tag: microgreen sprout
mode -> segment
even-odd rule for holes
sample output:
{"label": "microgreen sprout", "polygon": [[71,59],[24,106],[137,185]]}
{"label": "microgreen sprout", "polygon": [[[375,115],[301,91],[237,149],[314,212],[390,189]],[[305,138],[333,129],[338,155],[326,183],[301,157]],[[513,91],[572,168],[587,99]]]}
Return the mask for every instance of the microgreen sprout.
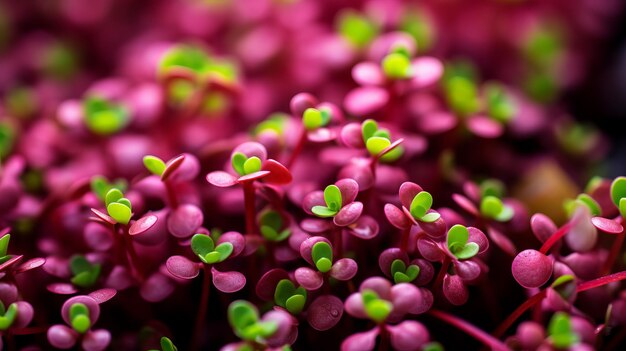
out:
{"label": "microgreen sprout", "polygon": [[326,187],[324,191],[324,200],[327,206],[314,206],[311,210],[314,214],[320,217],[325,218],[334,216],[338,213],[342,206],[342,196],[339,188],[335,185],[331,184]]}
{"label": "microgreen sprout", "polygon": [[279,212],[271,210],[268,210],[260,214],[259,222],[260,226],[260,231],[264,238],[271,241],[275,242],[279,242],[284,240],[288,238],[291,234],[291,229],[288,227],[284,227],[283,219]]}
{"label": "microgreen sprout", "polygon": [[302,122],[306,130],[310,131],[315,130],[319,128],[324,127],[330,122],[331,117],[330,112],[326,109],[307,108],[304,112],[302,118]]}
{"label": "microgreen sprout", "polygon": [[473,242],[468,242],[469,234],[468,229],[464,226],[456,224],[448,231],[447,240],[447,245],[448,249],[457,259],[462,260],[468,259],[474,257],[478,253],[479,249],[479,245]]}
{"label": "microgreen sprout", "polygon": [[113,182],[109,182],[106,177],[100,176],[93,176],[90,183],[92,192],[101,200],[104,201],[107,194],[111,189],[116,188],[123,192],[127,187],[126,181],[122,179],[118,179]]}
{"label": "microgreen sprout", "polygon": [[565,349],[570,347],[577,343],[580,339],[577,333],[573,330],[569,314],[558,312],[553,315],[550,321],[548,328],[549,339],[554,346],[559,349]]}
{"label": "microgreen sprout", "polygon": [[618,177],[612,182],[610,191],[611,193],[611,198],[613,202],[618,208],[622,217],[626,219],[626,177]]}
{"label": "microgreen sprout", "polygon": [[279,280],[274,293],[274,302],[279,306],[284,308],[292,314],[298,314],[303,310],[307,297],[307,291],[301,286],[296,288],[294,284],[288,279]]}
{"label": "microgreen sprout", "polygon": [[81,287],[86,288],[94,285],[100,275],[101,269],[101,264],[94,263],[89,262],[84,256],[76,255],[71,258],[70,263],[70,269],[73,276],[70,281],[75,285]]}
{"label": "microgreen sprout", "polygon": [[392,162],[400,158],[404,151],[402,146],[398,145],[392,149],[388,149],[391,145],[391,136],[389,131],[379,127],[376,121],[371,119],[368,119],[362,123],[361,127],[362,131],[363,140],[370,155],[379,158],[383,161],[388,162]]}
{"label": "microgreen sprout", "polygon": [[393,308],[392,303],[383,299],[379,298],[378,294],[375,291],[366,289],[361,293],[363,301],[363,305],[366,313],[369,318],[377,323],[383,323],[387,318],[391,312]]}
{"label": "microgreen sprout", "polygon": [[237,300],[230,304],[228,308],[228,320],[236,335],[244,340],[251,341],[260,341],[273,335],[278,329],[277,323],[273,321],[266,321],[260,320],[259,313],[256,307],[247,301]]}
{"label": "microgreen sprout", "polygon": [[87,307],[82,303],[75,303],[70,306],[69,314],[72,328],[78,332],[78,333],[83,334],[90,328],[91,322],[89,316],[89,311]]}
{"label": "microgreen sprout", "polygon": [[480,213],[487,218],[495,220],[500,222],[504,222],[508,221],[513,218],[514,214],[513,208],[509,206],[504,204],[501,199],[492,195],[488,195],[483,197],[480,204]]}
{"label": "microgreen sprout", "polygon": [[204,234],[195,234],[191,240],[191,249],[203,263],[209,264],[213,264],[221,262],[227,259],[233,253],[233,246],[230,242],[225,242],[215,246],[213,239],[209,236]]}
{"label": "microgreen sprout", "polygon": [[413,264],[408,266],[400,259],[397,259],[392,262],[391,267],[391,274],[395,283],[409,283],[413,281],[417,278],[420,273],[420,269],[419,266]]}
{"label": "microgreen sprout", "polygon": [[90,96],[84,99],[83,105],[85,122],[88,128],[96,134],[105,135],[113,134],[123,129],[130,121],[129,113],[125,107],[97,96]]}
{"label": "microgreen sprout", "polygon": [[429,212],[433,203],[433,199],[431,194],[425,191],[421,191],[414,197],[411,203],[410,208],[410,212],[413,217],[417,220],[428,223],[434,222],[440,218],[440,214],[435,212]]}
{"label": "microgreen sprout", "polygon": [[166,166],[165,162],[161,159],[155,156],[149,155],[145,156],[144,155],[143,162],[144,165],[151,173],[160,177],[162,175],[166,168]]}
{"label": "microgreen sprout", "polygon": [[11,327],[16,319],[18,312],[18,307],[16,303],[12,303],[6,308],[4,304],[0,300],[0,331],[4,331]]}
{"label": "microgreen sprout", "polygon": [[118,188],[113,188],[108,191],[105,197],[105,203],[108,214],[117,222],[121,224],[127,225],[129,222],[132,215],[132,206],[130,200],[124,197],[124,195]]}

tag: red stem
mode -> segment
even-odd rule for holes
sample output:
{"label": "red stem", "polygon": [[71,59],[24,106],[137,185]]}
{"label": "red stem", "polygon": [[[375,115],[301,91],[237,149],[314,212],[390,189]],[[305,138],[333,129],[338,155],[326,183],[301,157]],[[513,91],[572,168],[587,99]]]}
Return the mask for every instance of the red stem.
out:
{"label": "red stem", "polygon": [[338,259],[343,257],[343,229],[337,226],[333,232],[334,238],[333,236],[334,241],[335,255]]}
{"label": "red stem", "polygon": [[435,281],[433,285],[433,291],[438,288],[441,287],[444,277],[448,270],[449,266],[451,262],[451,260],[446,254],[444,261]]}
{"label": "red stem", "polygon": [[[496,337],[501,337],[508,328],[527,310],[539,302],[545,297],[547,290],[545,289],[531,297],[521,305],[499,326],[493,334]],[[621,281],[626,279],[626,271],[622,271],[617,273],[616,273],[585,282],[578,285],[576,291],[580,292],[603,286],[613,282]]]}
{"label": "red stem", "polygon": [[125,224],[123,227],[123,234],[124,242],[129,259],[128,260],[131,271],[135,274],[136,278],[141,282],[143,282],[144,278],[139,258],[136,252],[130,235],[128,232],[129,227]]}
{"label": "red stem", "polygon": [[246,234],[256,234],[256,230],[255,195],[255,190],[254,186],[253,181],[246,181],[242,183],[244,194],[245,211],[246,225]]}
{"label": "red stem", "polygon": [[387,351],[390,343],[389,338],[389,334],[387,330],[386,325],[383,323],[379,325],[380,344],[378,348],[378,351]]}
{"label": "red stem", "polygon": [[508,328],[522,315],[529,309],[533,306],[539,302],[546,296],[547,290],[543,290],[538,293],[534,295],[529,298],[509,315],[495,330],[492,334],[494,337],[498,338],[502,337]]}
{"label": "red stem", "polygon": [[302,125],[302,131],[298,141],[289,158],[285,165],[287,169],[288,168],[291,168],[297,158],[301,152],[306,142],[307,138],[307,132],[306,128]]}
{"label": "red stem", "polygon": [[539,251],[544,254],[547,254],[550,249],[566,234],[568,233],[571,228],[572,225],[569,221],[547,239],[541,247]]}
{"label": "red stem", "polygon": [[211,274],[210,270],[206,264],[203,267],[203,272],[202,293],[193,335],[192,340],[192,345],[191,349],[195,351],[201,349],[201,342],[200,337],[202,334],[202,328],[204,320],[205,320],[208,307],[208,303],[211,287],[211,282],[210,280]]}
{"label": "red stem", "polygon": [[618,234],[614,241],[610,252],[608,257],[603,266],[603,271],[602,269],[603,274],[608,274],[611,270],[621,250],[624,240],[626,236],[626,232],[622,231],[622,233]]}
{"label": "red stem", "polygon": [[476,339],[493,350],[505,350],[507,351],[511,349],[500,341],[471,324],[457,317],[442,311],[436,310],[430,310],[429,314],[455,327]]}
{"label": "red stem", "polygon": [[167,197],[169,204],[169,205],[172,209],[176,209],[178,207],[179,203],[178,204],[178,199],[172,185],[169,181],[165,181],[164,184],[166,189]]}
{"label": "red stem", "polygon": [[411,228],[411,226],[407,227],[402,233],[401,239],[400,248],[402,252],[407,252],[408,250],[408,246]]}

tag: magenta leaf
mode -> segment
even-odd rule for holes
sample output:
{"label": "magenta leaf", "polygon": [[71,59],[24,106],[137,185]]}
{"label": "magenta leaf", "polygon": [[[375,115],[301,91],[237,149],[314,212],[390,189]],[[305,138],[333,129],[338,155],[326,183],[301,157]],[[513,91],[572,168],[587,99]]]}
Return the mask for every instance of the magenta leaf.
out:
{"label": "magenta leaf", "polygon": [[271,172],[264,178],[264,182],[281,185],[287,184],[292,181],[292,176],[288,169],[280,163],[272,159],[268,159],[263,163],[262,170]]}
{"label": "magenta leaf", "polygon": [[621,226],[617,221],[601,217],[592,217],[591,220],[592,224],[598,229],[604,232],[611,234],[618,234],[624,231],[622,224]]}
{"label": "magenta leaf", "polygon": [[233,244],[233,250],[229,257],[235,257],[242,253],[245,249],[246,243],[245,239],[243,235],[237,232],[231,231],[232,232],[227,232],[221,235],[218,240],[216,245],[227,242]]}
{"label": "magenta leaf", "polygon": [[218,187],[230,187],[238,183],[238,178],[226,172],[222,171],[215,171],[210,173],[206,175],[206,180],[211,184]]}
{"label": "magenta leaf", "polygon": [[467,125],[468,129],[476,135],[480,137],[487,138],[496,138],[503,134],[504,129],[502,125],[498,122],[488,117],[484,116],[477,116],[467,119]]}
{"label": "magenta leaf", "polygon": [[311,290],[310,291],[319,289],[322,286],[324,281],[321,273],[317,271],[307,267],[300,267],[294,271],[294,276],[297,282],[307,290]]}
{"label": "magenta leaf", "polygon": [[429,333],[426,327],[422,324],[416,321],[404,321],[396,325],[388,325],[386,327],[390,335],[391,344],[395,350],[420,350],[424,344],[426,344],[429,340]]}
{"label": "magenta leaf", "polygon": [[142,217],[136,221],[131,225],[129,229],[129,233],[131,236],[143,234],[155,225],[158,219],[156,215],[147,215]]}
{"label": "magenta leaf", "polygon": [[66,283],[54,283],[46,286],[47,290],[55,294],[64,295],[70,295],[75,293],[78,291],[72,284]]}
{"label": "magenta leaf", "polygon": [[74,346],[79,336],[77,332],[70,328],[64,325],[54,325],[48,329],[47,334],[47,338],[51,345],[57,348],[62,349],[68,349]]}
{"label": "magenta leaf", "polygon": [[358,183],[354,180],[349,178],[339,179],[335,184],[339,189],[342,196],[342,207],[352,203],[355,201],[359,191],[359,187]]}
{"label": "magenta leaf", "polygon": [[361,216],[354,224],[348,227],[348,232],[354,236],[366,240],[374,238],[378,234],[379,230],[379,226],[376,220],[369,216]]}
{"label": "magenta leaf", "polygon": [[468,300],[469,296],[467,288],[460,277],[457,275],[450,275],[446,274],[443,281],[443,291],[446,298],[452,304],[457,306],[465,304]]}
{"label": "magenta leaf", "polygon": [[190,204],[183,204],[170,213],[167,221],[168,229],[172,235],[178,238],[185,238],[189,237],[195,233],[196,229],[202,225],[204,219],[202,211],[197,206]]}
{"label": "magenta leaf", "polygon": [[378,327],[377,327],[369,331],[353,334],[344,340],[341,345],[341,351],[369,351],[374,349],[377,337],[379,332]]}
{"label": "magenta leaf", "polygon": [[412,224],[407,218],[404,212],[395,206],[391,204],[386,204],[384,208],[384,212],[386,217],[391,224],[395,227],[399,229],[405,229],[411,226]]}
{"label": "magenta leaf", "polygon": [[359,87],[349,92],[344,100],[344,106],[349,113],[354,115],[361,116],[370,114],[380,109],[388,103],[389,99],[389,94],[385,89],[377,87]]}
{"label": "magenta leaf", "polygon": [[244,275],[240,273],[235,271],[225,272],[221,272],[212,267],[211,270],[212,278],[214,286],[219,290],[226,293],[232,293],[240,290],[244,287],[246,283],[246,279]]}
{"label": "magenta leaf", "polygon": [[541,286],[547,282],[552,274],[553,270],[553,264],[552,259],[536,250],[529,249],[521,252],[513,260],[511,269],[513,276],[518,283],[524,287],[529,288],[536,288]]}
{"label": "magenta leaf", "polygon": [[111,335],[109,331],[102,329],[92,331],[88,331],[85,335],[81,343],[82,347],[85,351],[100,351],[105,350],[108,346],[111,340]]}
{"label": "magenta leaf", "polygon": [[453,194],[452,197],[453,201],[463,209],[469,213],[475,216],[479,216],[479,212],[475,205],[473,204],[471,200],[470,200],[464,196],[459,194]]}
{"label": "magenta leaf", "polygon": [[352,202],[342,207],[340,211],[335,215],[333,220],[336,225],[341,227],[348,226],[356,222],[360,217],[363,210],[363,204],[360,202]]}
{"label": "magenta leaf", "polygon": [[198,263],[191,261],[185,257],[181,256],[173,256],[168,258],[166,262],[166,267],[169,272],[173,275],[178,278],[185,279],[192,279],[199,275],[200,268]]}
{"label": "magenta leaf", "polygon": [[266,301],[273,301],[275,289],[279,281],[285,279],[289,279],[289,275],[286,271],[282,269],[277,268],[271,270],[267,272],[261,277],[257,283],[255,290],[257,295],[262,299]]}
{"label": "magenta leaf", "polygon": [[443,73],[444,68],[442,62],[434,57],[430,57],[424,56],[413,60],[412,65],[412,71],[413,75],[412,82],[415,87],[420,88],[428,86],[438,81],[441,77]]}
{"label": "magenta leaf", "polygon": [[327,330],[335,326],[340,321],[343,314],[343,302],[335,296],[331,295],[323,295],[316,298],[310,305],[307,310],[307,322],[315,329],[321,331]]}
{"label": "magenta leaf", "polygon": [[184,160],[185,160],[185,155],[180,155],[172,159],[167,162],[166,167],[161,176],[162,181],[167,181],[178,168],[182,165]]}
{"label": "magenta leaf", "polygon": [[33,258],[21,264],[15,271],[15,273],[21,273],[40,267],[45,264],[46,260],[47,259],[41,258]]}
{"label": "magenta leaf", "polygon": [[545,215],[540,213],[537,213],[531,217],[530,225],[533,233],[538,240],[543,243],[555,233],[558,229],[557,227],[551,219]]}
{"label": "magenta leaf", "polygon": [[353,259],[347,258],[343,258],[336,261],[333,265],[330,271],[330,275],[334,278],[338,280],[345,281],[352,279],[356,275],[358,268],[357,263]]}
{"label": "magenta leaf", "polygon": [[117,293],[117,290],[109,288],[103,288],[105,289],[100,289],[92,292],[87,295],[91,297],[99,304],[101,304],[108,301],[114,297]]}
{"label": "magenta leaf", "polygon": [[384,75],[379,65],[373,62],[361,62],[354,66],[351,71],[353,80],[360,85],[367,86],[372,86],[381,85],[384,83],[385,79]]}

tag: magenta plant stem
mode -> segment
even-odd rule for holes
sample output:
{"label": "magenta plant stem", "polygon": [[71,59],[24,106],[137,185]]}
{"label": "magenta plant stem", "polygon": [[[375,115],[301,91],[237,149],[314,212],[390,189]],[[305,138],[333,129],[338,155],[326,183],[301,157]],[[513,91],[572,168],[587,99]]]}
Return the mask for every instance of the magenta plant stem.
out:
{"label": "magenta plant stem", "polygon": [[242,183],[244,194],[245,211],[246,225],[246,234],[257,234],[256,228],[255,197],[255,192],[254,183],[251,181],[246,181]]}
{"label": "magenta plant stem", "polygon": [[303,125],[303,129],[298,141],[290,156],[290,157],[285,165],[288,169],[291,168],[297,158],[302,151],[306,142],[307,138],[307,132],[306,127],[305,129]]}
{"label": "magenta plant stem", "polygon": [[433,285],[433,292],[435,288],[436,289],[441,288],[445,274],[447,273],[449,266],[451,263],[451,259],[446,255],[442,264],[442,266]]}
{"label": "magenta plant stem", "polygon": [[541,247],[539,251],[544,254],[547,254],[550,249],[566,234],[568,233],[571,228],[572,224],[569,222],[565,224],[547,239]]}
{"label": "magenta plant stem", "polygon": [[125,224],[122,228],[122,232],[124,243],[128,256],[128,262],[131,270],[140,282],[143,282],[144,279],[142,270],[140,265],[140,261],[136,252],[130,235],[128,232],[129,227]]}
{"label": "magenta plant stem", "polygon": [[411,228],[410,225],[408,228],[403,231],[401,237],[400,248],[402,252],[407,252],[408,250],[408,246]]}
{"label": "magenta plant stem", "polygon": [[334,241],[333,245],[335,249],[335,255],[339,258],[343,257],[343,229],[339,227],[335,227],[333,231],[333,237]]}
{"label": "magenta plant stem", "polygon": [[476,339],[493,350],[501,351],[510,350],[505,344],[471,324],[461,319],[442,311],[432,309],[427,313],[455,327]]}
{"label": "magenta plant stem", "polygon": [[611,270],[620,252],[623,245],[624,240],[626,236],[626,231],[622,230],[622,232],[618,234],[614,241],[606,261],[603,266],[603,271],[602,269],[603,274],[608,274]]}
{"label": "magenta plant stem", "polygon": [[379,351],[387,351],[390,343],[389,338],[389,334],[387,330],[386,325],[382,323],[378,326],[379,330],[380,340],[380,344],[378,348]]}
{"label": "magenta plant stem", "polygon": [[178,207],[179,203],[178,204],[178,199],[172,185],[169,181],[165,181],[164,184],[166,189],[168,201],[171,208],[171,209],[175,209]]}
{"label": "magenta plant stem", "polygon": [[200,350],[201,343],[200,338],[202,334],[202,327],[207,313],[209,297],[211,288],[211,272],[209,266],[203,263],[203,275],[202,290],[199,309],[197,314],[192,340],[191,350],[194,351]]}
{"label": "magenta plant stem", "polygon": [[[545,289],[532,296],[521,305],[494,331],[493,336],[496,337],[501,337],[506,331],[524,312],[538,303],[546,296],[547,289]],[[623,271],[605,276],[579,284],[576,290],[580,292],[603,286],[613,282],[621,281],[626,279],[626,271]]]}

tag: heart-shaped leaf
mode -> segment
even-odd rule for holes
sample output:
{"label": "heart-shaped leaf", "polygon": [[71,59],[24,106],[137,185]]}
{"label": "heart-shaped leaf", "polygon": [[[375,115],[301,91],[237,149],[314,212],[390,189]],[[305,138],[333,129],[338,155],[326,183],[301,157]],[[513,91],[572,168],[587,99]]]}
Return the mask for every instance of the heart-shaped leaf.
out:
{"label": "heart-shaped leaf", "polygon": [[245,161],[243,165],[244,174],[248,175],[257,172],[261,170],[262,162],[260,158],[255,156],[252,156]]}
{"label": "heart-shaped leaf", "polygon": [[447,245],[451,252],[455,252],[454,250],[463,248],[467,242],[469,237],[469,231],[465,226],[457,224],[450,228],[448,232],[447,241]]}
{"label": "heart-shaped leaf", "polygon": [[16,303],[12,303],[0,318],[0,330],[5,330],[9,328],[13,323],[14,322],[18,312],[18,308]]}
{"label": "heart-shaped leaf", "polygon": [[208,254],[214,251],[215,247],[213,239],[209,236],[204,234],[195,234],[191,240],[191,248],[194,253],[195,254],[201,257],[205,257]]}
{"label": "heart-shaped leaf", "polygon": [[[215,248],[214,252],[218,253],[218,261],[216,262],[221,262],[225,260],[232,254],[233,250],[233,246],[232,244],[228,242],[224,242],[215,247]],[[208,262],[211,263],[213,262]]]}
{"label": "heart-shaped leaf", "polygon": [[378,125],[376,121],[372,119],[368,119],[363,122],[362,123],[361,128],[363,140],[365,143],[370,138],[374,136],[374,134],[378,129]]}
{"label": "heart-shaped leaf", "polygon": [[457,258],[461,260],[468,259],[473,257],[478,253],[479,249],[479,245],[473,242],[470,242],[466,244],[461,248],[455,250],[454,254]]}
{"label": "heart-shaped leaf", "polygon": [[293,314],[297,314],[301,312],[304,307],[306,300],[305,296],[298,294],[296,294],[287,299],[285,303],[285,307],[289,312]]}
{"label": "heart-shaped leaf", "polygon": [[156,176],[161,176],[164,171],[166,167],[165,162],[161,159],[155,156],[149,155],[145,156],[144,155],[143,162],[144,166],[153,174],[158,175]]}
{"label": "heart-shaped leaf", "polygon": [[366,142],[366,147],[371,156],[377,156],[391,144],[390,140],[384,137],[380,137],[374,136],[369,138]]}
{"label": "heart-shaped leaf", "polygon": [[305,128],[310,131],[324,126],[324,118],[321,111],[317,109],[313,108],[307,108],[304,112],[302,117],[302,121]]}
{"label": "heart-shaped leaf", "polygon": [[610,190],[611,196],[613,203],[617,206],[619,206],[622,198],[626,198],[626,177],[620,176],[622,177],[618,177],[612,182]]}
{"label": "heart-shaped leaf", "polygon": [[328,243],[322,241],[315,244],[312,248],[311,254],[313,261],[320,272],[326,273],[332,268],[332,264],[333,258],[332,249]]}
{"label": "heart-shaped leaf", "polygon": [[107,193],[105,197],[105,204],[107,207],[112,203],[116,202],[122,198],[124,197],[122,192],[119,189],[115,188],[111,188]]}
{"label": "heart-shaped leaf", "polygon": [[394,274],[398,272],[404,273],[406,269],[406,263],[399,259],[396,259],[392,262],[390,270],[392,275],[396,275]]}
{"label": "heart-shaped leaf", "polygon": [[118,223],[126,225],[128,224],[132,215],[131,210],[129,207],[121,203],[114,202],[107,205],[107,211],[110,216]]}
{"label": "heart-shaped leaf", "polygon": [[231,158],[231,164],[236,173],[242,176],[246,174],[244,170],[244,163],[246,162],[247,158],[243,153],[239,152],[234,152]]}
{"label": "heart-shaped leaf", "polygon": [[550,339],[555,347],[559,349],[566,349],[575,344],[579,341],[579,337],[572,328],[570,317],[566,313],[562,312],[556,312],[553,316],[549,324],[548,329],[548,334],[550,335]]}
{"label": "heart-shaped leaf", "polygon": [[256,307],[247,301],[241,300],[237,300],[230,304],[228,308],[228,319],[230,324],[233,328],[235,332],[239,335],[241,331],[250,326],[256,324],[259,318],[258,309],[257,311]]}
{"label": "heart-shaped leaf", "polygon": [[339,188],[335,185],[330,185],[325,188],[324,193],[324,199],[327,206],[330,210],[335,211],[339,211],[342,206],[342,195]]}
{"label": "heart-shaped leaf", "polygon": [[378,298],[378,295],[374,291],[366,289],[361,293],[365,311],[368,317],[377,323],[381,323],[387,319],[393,308],[393,306],[391,302]]}
{"label": "heart-shaped leaf", "polygon": [[323,206],[314,206],[311,210],[312,213],[319,217],[323,218],[327,218],[332,217],[336,215],[338,211],[334,210],[331,210],[330,208]]}
{"label": "heart-shaped leaf", "polygon": [[495,218],[503,211],[504,207],[502,201],[498,198],[494,196],[487,196],[482,199],[480,206],[480,210],[481,214],[489,218]]}
{"label": "heart-shaped leaf", "polygon": [[414,197],[411,203],[410,207],[410,211],[411,215],[417,219],[420,219],[425,216],[432,205],[433,201],[431,194],[425,191],[421,191]]}
{"label": "heart-shaped leaf", "polygon": [[10,234],[6,234],[0,238],[0,257],[3,257],[7,255],[8,247],[10,240],[11,236]]}

